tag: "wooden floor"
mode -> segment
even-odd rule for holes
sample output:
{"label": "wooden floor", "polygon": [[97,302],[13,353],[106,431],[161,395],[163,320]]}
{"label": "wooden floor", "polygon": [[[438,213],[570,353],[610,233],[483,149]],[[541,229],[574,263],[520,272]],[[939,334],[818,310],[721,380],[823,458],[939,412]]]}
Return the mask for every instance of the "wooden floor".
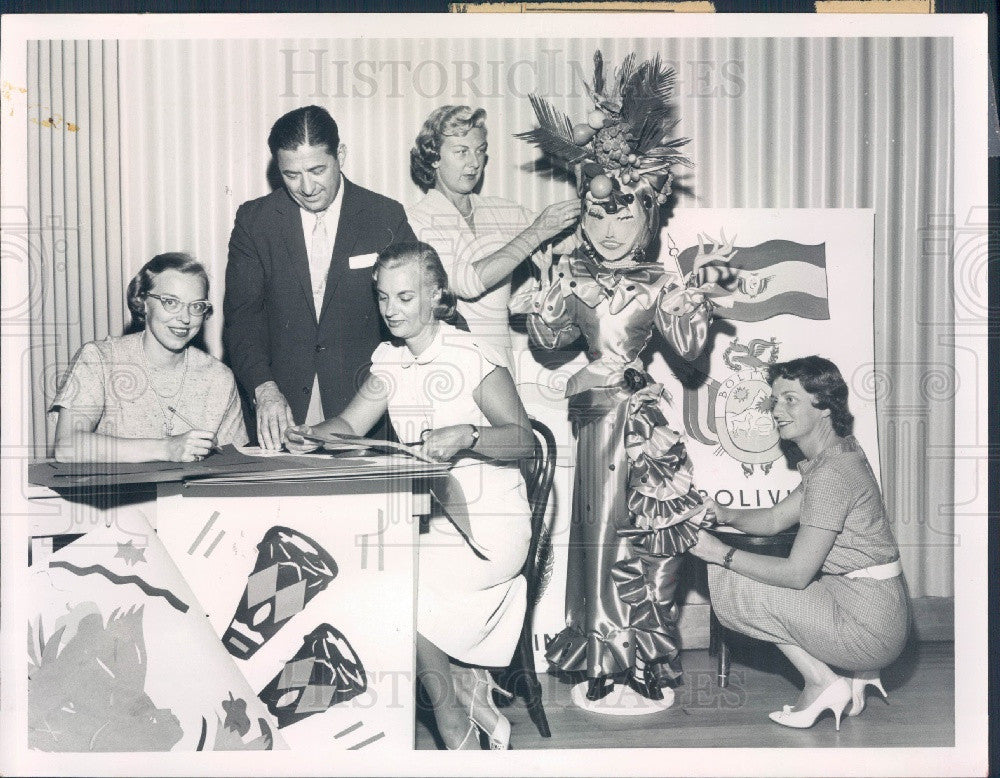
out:
{"label": "wooden floor", "polygon": [[[512,723],[512,746],[516,749],[626,748],[633,747],[857,747],[950,746],[954,744],[954,654],[952,642],[912,642],[898,661],[881,674],[890,699],[887,705],[875,693],[869,694],[867,707],[861,716],[843,719],[839,733],[835,730],[832,715],[827,711],[812,729],[794,730],[771,723],[766,714],[794,701],[801,681],[774,647],[751,641],[733,644],[733,661],[729,687],[720,691],[716,681],[716,662],[705,649],[682,652],[685,680],[675,691],[675,704],[667,710],[635,717],[618,717],[587,712],[575,707],[570,698],[571,685],[546,674],[540,675],[552,738],[542,738],[529,718],[522,699],[503,710]],[[420,750],[437,748],[431,724],[423,717],[416,726],[416,747]]]}

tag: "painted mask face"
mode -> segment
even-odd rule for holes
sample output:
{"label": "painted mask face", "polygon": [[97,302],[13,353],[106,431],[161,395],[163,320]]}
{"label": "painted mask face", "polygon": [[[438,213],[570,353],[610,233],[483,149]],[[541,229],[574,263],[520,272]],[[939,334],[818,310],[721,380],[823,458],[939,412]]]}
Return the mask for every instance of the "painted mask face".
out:
{"label": "painted mask face", "polygon": [[608,262],[614,262],[628,257],[648,242],[648,216],[641,203],[641,194],[627,185],[622,187],[625,193],[635,195],[628,205],[619,206],[615,213],[608,213],[600,202],[584,200],[584,209],[581,221],[583,231],[597,252]]}
{"label": "painted mask face", "polygon": [[473,127],[463,136],[445,136],[442,141],[440,151],[440,160],[433,163],[436,170],[436,188],[463,195],[471,193],[481,180],[487,159],[487,148],[486,129],[479,127]]}
{"label": "painted mask face", "polygon": [[425,281],[420,265],[414,262],[391,268],[385,268],[379,272],[376,287],[379,309],[391,334],[395,337],[407,340],[417,336],[434,321],[433,311],[441,296],[441,290],[433,288]]}

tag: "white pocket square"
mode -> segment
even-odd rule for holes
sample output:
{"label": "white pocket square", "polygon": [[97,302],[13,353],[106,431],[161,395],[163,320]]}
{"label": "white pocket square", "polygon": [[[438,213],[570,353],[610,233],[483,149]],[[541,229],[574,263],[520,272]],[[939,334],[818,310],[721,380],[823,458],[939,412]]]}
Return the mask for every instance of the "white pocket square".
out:
{"label": "white pocket square", "polygon": [[349,269],[358,269],[371,267],[375,264],[377,257],[377,253],[370,253],[366,254],[349,257]]}

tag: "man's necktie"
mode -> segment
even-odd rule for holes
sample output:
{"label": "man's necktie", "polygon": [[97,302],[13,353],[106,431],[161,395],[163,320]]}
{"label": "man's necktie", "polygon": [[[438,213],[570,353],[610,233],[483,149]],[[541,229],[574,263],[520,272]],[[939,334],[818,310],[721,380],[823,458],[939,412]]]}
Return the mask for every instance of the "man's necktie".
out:
{"label": "man's necktie", "polygon": [[[329,270],[331,250],[328,246],[328,238],[323,213],[317,214],[312,233],[309,251],[309,257],[310,275],[317,321],[320,316],[325,293],[326,277]],[[305,423],[310,425],[317,424],[325,418],[321,398],[318,375],[314,375],[313,385],[311,390]]]}
{"label": "man's necktie", "polygon": [[323,214],[317,214],[313,229],[309,256],[310,274],[317,319],[320,314],[325,291],[326,277],[329,269],[330,251],[328,247],[328,236]]}

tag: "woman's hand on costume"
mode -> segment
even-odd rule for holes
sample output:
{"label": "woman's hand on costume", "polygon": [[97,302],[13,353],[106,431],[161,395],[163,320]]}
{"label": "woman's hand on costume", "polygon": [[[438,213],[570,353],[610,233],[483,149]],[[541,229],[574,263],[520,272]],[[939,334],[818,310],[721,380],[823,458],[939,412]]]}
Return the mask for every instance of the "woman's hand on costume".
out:
{"label": "woman's hand on costume", "polygon": [[580,212],[580,201],[574,198],[548,205],[535,219],[531,226],[539,239],[540,244],[560,234],[572,226],[578,219]]}
{"label": "woman's hand on costume", "polygon": [[473,444],[472,426],[468,424],[463,424],[424,431],[421,436],[421,449],[423,454],[436,461],[450,461],[460,451],[468,448]]}
{"label": "woman's hand on costume", "polygon": [[716,525],[726,525],[730,523],[731,513],[731,509],[720,506],[713,498],[707,497],[704,500],[704,504],[707,509],[707,513],[713,517],[712,522]]}
{"label": "woman's hand on costume", "polygon": [[320,447],[319,443],[309,441],[302,437],[303,434],[307,434],[312,432],[312,428],[307,425],[297,425],[285,429],[283,441],[286,449],[292,453],[308,453],[314,451]]}
{"label": "woman's hand on costume", "polygon": [[698,540],[697,544],[688,550],[691,554],[707,562],[717,564],[722,564],[725,555],[729,550],[729,546],[718,539],[710,532],[704,529],[700,529],[697,536]]}
{"label": "woman's hand on costume", "polygon": [[573,254],[582,242],[579,236],[579,230],[573,230],[557,242],[552,245],[551,250],[554,255],[566,255]]}
{"label": "woman's hand on costume", "polygon": [[216,442],[213,431],[195,429],[176,435],[171,436],[165,439],[166,461],[189,462],[203,459],[211,452]]}

